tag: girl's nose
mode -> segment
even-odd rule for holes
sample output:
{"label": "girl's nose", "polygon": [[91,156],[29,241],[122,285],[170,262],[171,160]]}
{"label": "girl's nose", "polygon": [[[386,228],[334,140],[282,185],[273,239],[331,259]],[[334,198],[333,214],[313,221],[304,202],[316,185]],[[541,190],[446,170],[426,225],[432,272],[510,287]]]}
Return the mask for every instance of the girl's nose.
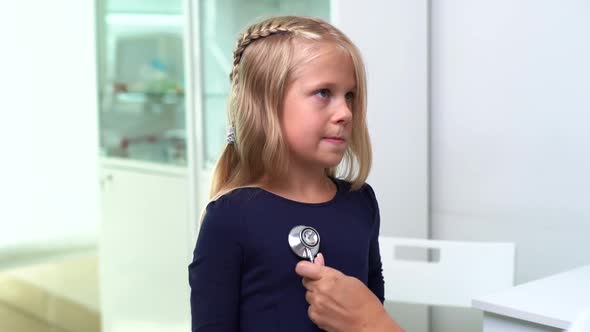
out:
{"label": "girl's nose", "polygon": [[335,116],[336,122],[345,124],[351,121],[352,119],[352,103],[349,102],[345,100],[343,100],[337,107],[337,111]]}

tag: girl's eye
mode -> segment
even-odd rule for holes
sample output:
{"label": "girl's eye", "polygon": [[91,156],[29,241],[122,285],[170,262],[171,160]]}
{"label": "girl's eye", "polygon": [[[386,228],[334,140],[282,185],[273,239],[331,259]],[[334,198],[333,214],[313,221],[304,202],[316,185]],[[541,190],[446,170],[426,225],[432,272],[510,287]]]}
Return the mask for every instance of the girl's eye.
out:
{"label": "girl's eye", "polygon": [[346,94],[345,97],[348,102],[352,101],[353,99],[354,101],[354,93],[350,92]]}
{"label": "girl's eye", "polygon": [[318,91],[315,94],[321,98],[326,98],[330,97],[330,91],[327,89],[322,89]]}

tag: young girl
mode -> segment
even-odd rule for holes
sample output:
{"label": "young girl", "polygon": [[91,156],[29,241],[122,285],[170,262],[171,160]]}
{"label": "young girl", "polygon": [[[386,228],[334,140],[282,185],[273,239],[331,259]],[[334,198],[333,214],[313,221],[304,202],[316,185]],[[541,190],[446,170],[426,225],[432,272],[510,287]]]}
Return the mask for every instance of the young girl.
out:
{"label": "young girl", "polygon": [[[295,226],[302,225],[314,227],[321,237],[320,249],[328,265],[363,281],[382,302],[384,289],[378,240],[380,222],[378,208],[373,190],[365,182],[371,165],[371,150],[366,123],[366,79],[360,52],[342,32],[320,19],[290,16],[272,18],[249,27],[238,41],[234,54],[229,114],[230,131],[228,141],[214,172],[210,202],[207,206],[189,272],[191,292],[192,331],[320,331],[307,316],[308,306],[301,278],[295,272],[295,266],[301,258],[294,254],[288,242],[289,231]],[[337,169],[344,176],[344,180],[336,178]]]}

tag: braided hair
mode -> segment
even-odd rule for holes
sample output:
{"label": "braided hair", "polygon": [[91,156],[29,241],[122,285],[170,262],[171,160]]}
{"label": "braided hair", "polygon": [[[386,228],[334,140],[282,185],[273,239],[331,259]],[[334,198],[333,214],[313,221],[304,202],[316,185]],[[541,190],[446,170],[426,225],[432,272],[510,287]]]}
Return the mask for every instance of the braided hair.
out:
{"label": "braided hair", "polygon": [[306,31],[305,26],[302,21],[314,22],[323,32],[328,32],[333,28],[327,23],[320,19],[308,17],[282,16],[284,17],[275,17],[252,25],[246,29],[237,40],[233,56],[233,66],[230,75],[230,81],[234,82],[237,80],[238,70],[243,53],[247,46],[257,40],[277,34],[291,34],[295,36],[303,36],[313,40],[319,40],[322,36]]}

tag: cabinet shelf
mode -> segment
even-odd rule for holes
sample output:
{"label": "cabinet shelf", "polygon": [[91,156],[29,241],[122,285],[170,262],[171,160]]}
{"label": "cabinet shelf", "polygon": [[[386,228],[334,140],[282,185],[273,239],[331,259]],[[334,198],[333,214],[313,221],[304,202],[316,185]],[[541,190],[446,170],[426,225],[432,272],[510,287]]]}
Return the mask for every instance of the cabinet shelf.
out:
{"label": "cabinet shelf", "polygon": [[186,166],[181,166],[169,164],[163,164],[124,158],[108,157],[101,157],[100,160],[101,166],[107,168],[112,168],[126,170],[133,170],[144,173],[155,173],[173,176],[183,177],[188,175],[188,170]]}
{"label": "cabinet shelf", "polygon": [[167,14],[145,13],[108,13],[105,18],[105,22],[109,25],[132,26],[170,27],[174,27],[181,28],[183,24],[183,16],[179,14]]}

